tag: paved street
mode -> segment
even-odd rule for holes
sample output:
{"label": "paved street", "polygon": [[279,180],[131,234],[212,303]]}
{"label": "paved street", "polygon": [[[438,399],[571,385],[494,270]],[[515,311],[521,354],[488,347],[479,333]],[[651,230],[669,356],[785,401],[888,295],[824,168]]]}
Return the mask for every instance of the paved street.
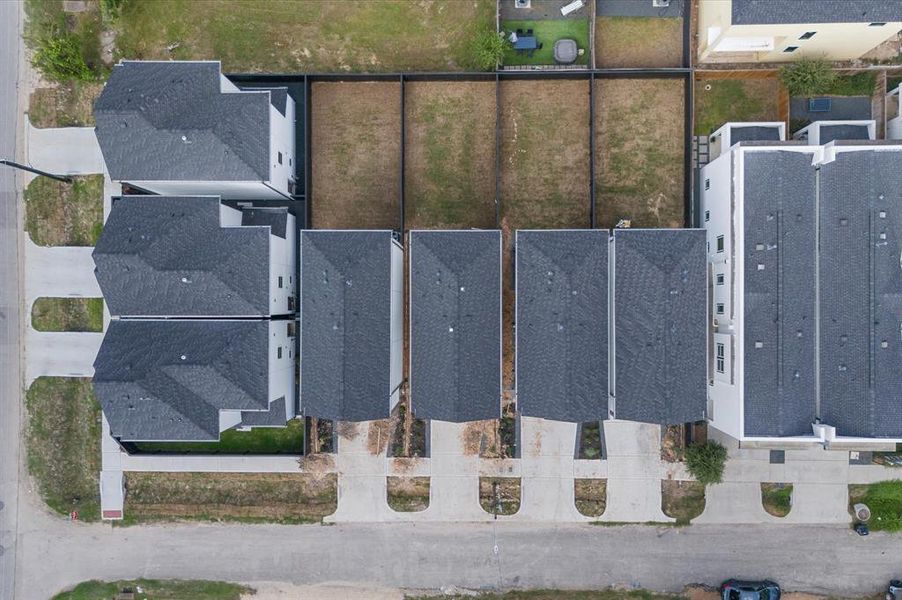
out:
{"label": "paved street", "polygon": [[892,576],[899,576],[902,537],[876,534],[861,539],[847,527],[775,526],[694,526],[686,528],[519,524],[400,524],[309,526],[164,526],[133,528],[42,523],[40,529],[23,533],[20,578],[17,598],[43,600],[57,590],[81,580],[93,578],[166,577],[224,579],[236,581],[353,582],[408,588],[436,588],[453,585],[476,589],[503,587],[583,588],[620,585],[676,591],[691,582],[715,585],[729,576],[774,578],[789,590],[801,589],[836,595],[875,593]]}

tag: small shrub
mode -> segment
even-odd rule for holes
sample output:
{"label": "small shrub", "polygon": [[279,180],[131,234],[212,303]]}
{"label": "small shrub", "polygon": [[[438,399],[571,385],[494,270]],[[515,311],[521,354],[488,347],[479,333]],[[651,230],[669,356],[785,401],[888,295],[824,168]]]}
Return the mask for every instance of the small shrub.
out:
{"label": "small shrub", "polygon": [[834,84],[836,76],[828,62],[822,59],[804,58],[790,65],[785,66],[780,69],[780,77],[791,96],[811,96],[826,93]]}
{"label": "small shrub", "polygon": [[685,453],[685,459],[688,470],[699,482],[706,485],[721,482],[727,455],[727,449],[716,441],[709,441],[702,445],[693,445],[686,448]]}
{"label": "small shrub", "polygon": [[480,30],[474,38],[471,49],[472,59],[476,68],[487,71],[494,70],[496,66],[502,63],[507,41],[497,32],[492,29],[485,28]]}
{"label": "small shrub", "polygon": [[108,24],[114,22],[121,13],[122,7],[126,0],[100,0],[100,7],[102,19],[103,22]]}
{"label": "small shrub", "polygon": [[66,82],[70,80],[85,81],[92,81],[97,78],[87,64],[82,53],[79,38],[71,34],[45,36],[37,41],[36,48],[32,61],[33,66],[50,79],[60,82]]}

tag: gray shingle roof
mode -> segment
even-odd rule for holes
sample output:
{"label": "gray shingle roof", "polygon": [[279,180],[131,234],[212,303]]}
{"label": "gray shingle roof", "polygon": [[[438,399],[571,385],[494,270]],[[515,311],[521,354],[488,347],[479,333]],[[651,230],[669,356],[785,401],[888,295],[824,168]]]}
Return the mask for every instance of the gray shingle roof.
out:
{"label": "gray shingle roof", "polygon": [[820,127],[820,133],[819,140],[820,144],[826,144],[835,140],[853,140],[858,141],[870,139],[867,125],[824,125]]}
{"label": "gray shingle roof", "polygon": [[112,320],[94,363],[95,373],[93,381],[96,395],[110,424],[113,435],[124,441],[148,441],[217,440],[219,435],[219,411],[224,409],[241,410],[267,410],[269,406],[268,340],[269,325],[266,321],[123,321]]}
{"label": "gray shingle roof", "polygon": [[869,150],[837,153],[835,160],[822,166],[820,172],[821,283],[820,356],[821,373],[820,412],[823,421],[836,427],[838,435],[873,437],[902,437],[902,341],[899,334],[902,317],[902,271],[899,263],[902,244],[902,152]]}
{"label": "gray shingle roof", "polygon": [[605,230],[517,231],[516,237],[517,335],[516,347],[518,408],[522,415],[572,422],[586,422],[608,418],[608,258],[609,232]]}
{"label": "gray shingle roof", "polygon": [[302,314],[300,355],[301,369],[300,405],[306,415],[336,420],[357,421],[388,418],[391,391],[390,370],[391,249],[392,231],[307,231],[301,233],[301,302]]}
{"label": "gray shingle roof", "polygon": [[732,23],[741,25],[754,24],[805,23],[861,23],[902,21],[902,4],[897,0],[732,0]]}
{"label": "gray shingle roof", "polygon": [[94,106],[96,133],[109,173],[114,180],[137,181],[268,181],[270,177],[270,97],[269,91],[230,93],[220,93],[220,66],[218,62],[154,62],[124,61],[114,67],[108,82]]}
{"label": "gray shingle roof", "polygon": [[413,411],[419,418],[458,422],[496,418],[500,415],[501,385],[501,264],[501,231],[413,231],[409,234],[411,339],[410,388]]}
{"label": "gray shingle roof", "polygon": [[744,276],[744,426],[746,436],[789,436],[810,434],[816,406],[815,331],[815,174],[810,153],[779,151],[745,153],[744,200],[745,271]]}
{"label": "gray shingle roof", "polygon": [[615,365],[615,418],[669,425],[705,419],[707,385],[706,362],[707,335],[705,230],[627,230],[614,231],[615,283],[614,287]]}
{"label": "gray shingle roof", "polygon": [[220,201],[214,197],[125,196],[116,198],[94,251],[95,274],[112,315],[128,316],[264,316],[269,314],[269,229],[264,227],[220,227]]}
{"label": "gray shingle roof", "polygon": [[288,209],[283,207],[278,208],[272,207],[262,208],[258,207],[252,208],[241,208],[242,218],[241,226],[259,226],[270,227],[271,234],[286,240],[288,221]]}
{"label": "gray shingle roof", "polygon": [[780,140],[780,133],[778,127],[750,126],[741,126],[737,127],[732,127],[730,131],[730,139],[732,145],[740,142],[759,141]]}

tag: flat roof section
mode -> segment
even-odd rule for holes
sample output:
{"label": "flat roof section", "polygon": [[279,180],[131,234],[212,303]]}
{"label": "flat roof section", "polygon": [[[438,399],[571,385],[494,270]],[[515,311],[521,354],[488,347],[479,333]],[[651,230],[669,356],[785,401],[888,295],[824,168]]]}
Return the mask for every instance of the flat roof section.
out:
{"label": "flat roof section", "polygon": [[861,141],[870,139],[869,129],[867,125],[822,125],[820,128],[820,144],[826,144],[833,141]]}
{"label": "flat roof section", "polygon": [[468,230],[464,231],[411,231],[409,249],[410,271],[410,389],[413,412],[419,418],[458,422],[498,418],[500,414],[501,384],[501,231]]}
{"label": "flat roof section", "polygon": [[815,318],[815,285],[816,225],[815,220],[816,176],[811,153],[770,150],[759,152],[744,152],[744,248],[735,250],[744,254],[744,432],[746,436],[787,436],[810,435],[816,408]]}
{"label": "flat roof section", "polygon": [[623,230],[614,231],[614,296],[615,418],[666,425],[697,421],[705,418],[707,386],[707,330],[706,233],[700,229]]}
{"label": "flat roof section", "polygon": [[608,230],[522,230],[516,232],[516,361],[518,409],[522,415],[571,422],[585,422],[606,419],[608,411]]}
{"label": "flat roof section", "polygon": [[835,160],[821,166],[820,228],[821,232],[820,287],[821,292],[820,347],[821,380],[820,393],[820,415],[824,423],[835,426],[839,436],[902,437],[902,340],[899,333],[902,320],[902,271],[899,263],[902,248],[902,151],[875,150],[836,152]]}
{"label": "flat roof section", "polygon": [[[94,363],[95,372],[93,382],[96,395],[110,424],[112,435],[124,441],[214,441],[219,439],[219,411],[224,410],[269,411],[269,321],[183,320],[112,320]],[[283,410],[281,425],[286,424]]]}
{"label": "flat roof section", "polygon": [[780,141],[780,131],[778,127],[774,126],[737,126],[731,128],[730,135],[730,141],[732,145],[740,142],[759,141]]}
{"label": "flat roof section", "polygon": [[301,232],[300,284],[301,290],[300,402],[305,415],[334,420],[355,421],[383,419],[389,416],[390,394],[390,313],[392,231],[346,231],[306,230]]}

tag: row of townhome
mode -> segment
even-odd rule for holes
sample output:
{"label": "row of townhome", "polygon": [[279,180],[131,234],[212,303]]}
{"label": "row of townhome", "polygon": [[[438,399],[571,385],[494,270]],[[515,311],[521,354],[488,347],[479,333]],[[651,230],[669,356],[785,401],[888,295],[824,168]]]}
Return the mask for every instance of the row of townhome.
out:
{"label": "row of townhome", "polygon": [[873,447],[902,441],[902,269],[899,258],[902,251],[902,144],[873,140],[873,121],[856,123],[816,123],[796,135],[797,140],[786,142],[782,123],[728,124],[711,136],[715,158],[700,172],[701,208],[707,233],[710,310],[708,418],[713,426],[748,445],[777,446],[816,444],[837,447]]}

